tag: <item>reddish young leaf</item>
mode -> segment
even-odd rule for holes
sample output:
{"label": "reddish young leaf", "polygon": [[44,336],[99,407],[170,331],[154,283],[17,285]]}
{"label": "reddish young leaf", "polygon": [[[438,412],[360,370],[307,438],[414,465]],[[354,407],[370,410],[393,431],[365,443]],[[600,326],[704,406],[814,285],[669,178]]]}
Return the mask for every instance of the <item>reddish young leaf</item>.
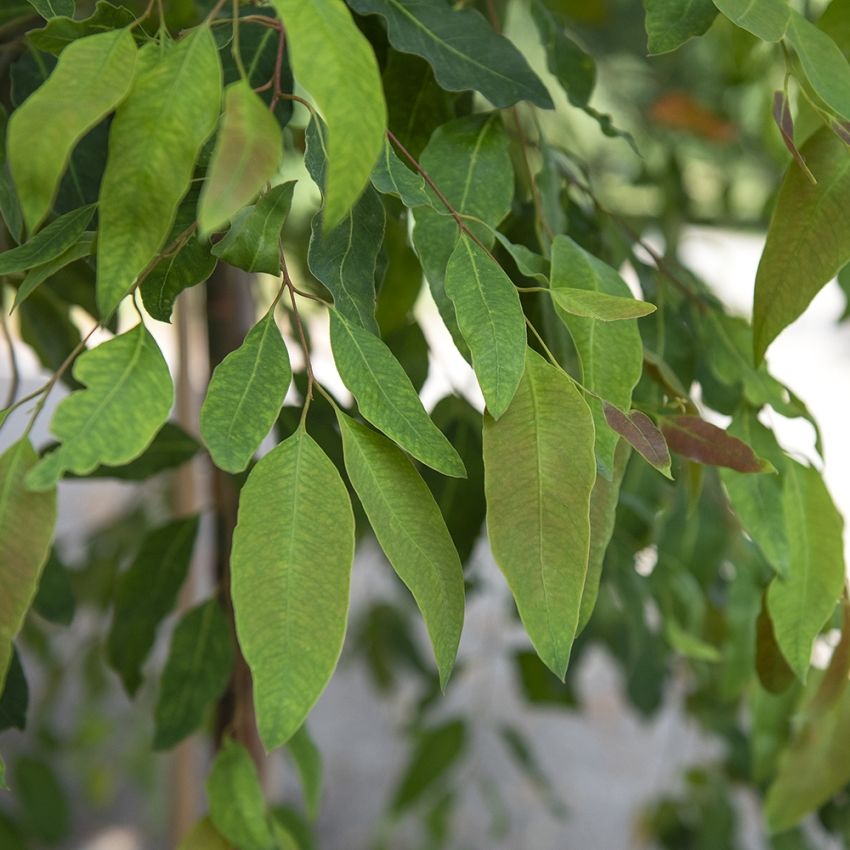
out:
{"label": "reddish young leaf", "polygon": [[724,430],[696,416],[684,415],[665,418],[660,427],[670,449],[680,455],[707,465],[722,466],[746,473],[756,473],[773,471],[771,464],[761,458],[744,442],[730,435]]}
{"label": "reddish young leaf", "polygon": [[648,462],[668,478],[672,478],[670,471],[671,459],[667,444],[663,434],[646,414],[634,409],[628,414],[608,402],[604,402],[603,406],[605,418],[609,426],[622,437]]}
{"label": "reddish young leaf", "polygon": [[774,92],[773,111],[773,117],[779,129],[783,142],[797,163],[812,183],[816,184],[817,180],[808,167],[804,158],[796,146],[794,139],[794,127],[789,102],[783,91],[778,90]]}

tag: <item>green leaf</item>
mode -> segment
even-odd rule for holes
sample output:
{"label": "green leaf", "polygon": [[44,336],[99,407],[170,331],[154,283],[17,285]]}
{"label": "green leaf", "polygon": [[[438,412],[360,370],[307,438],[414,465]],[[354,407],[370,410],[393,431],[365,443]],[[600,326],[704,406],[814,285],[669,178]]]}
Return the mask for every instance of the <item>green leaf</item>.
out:
{"label": "green leaf", "polygon": [[224,742],[216,757],[206,781],[206,790],[209,803],[210,819],[218,832],[240,850],[272,850],[275,846],[267,816],[262,789],[253,760],[244,746],[228,738]]}
{"label": "green leaf", "polygon": [[197,516],[172,521],[149,532],[129,569],[121,575],[115,595],[114,614],[107,642],[109,663],[119,674],[128,693],[134,695],[142,681],[142,667],[154,643],[158,626],[174,607],[178,593],[188,571],[198,527]]}
{"label": "green leaf", "polygon": [[75,9],[75,0],[29,0],[30,5],[44,18],[48,20],[57,16],[73,16]]}
{"label": "green leaf", "polygon": [[523,99],[547,109],[553,108],[553,103],[544,85],[530,68],[522,54],[504,37],[494,32],[484,17],[474,9],[449,10],[441,0],[347,0],[359,14],[379,14],[386,20],[390,43],[396,50],[421,56],[429,62],[441,87],[450,91],[477,90],[496,107],[507,107]]}
{"label": "green leaf", "polygon": [[664,417],[661,422],[661,429],[670,449],[674,452],[702,464],[724,467],[744,473],[767,473],[776,471],[770,463],[757,455],[751,447],[726,431],[694,415]]}
{"label": "green leaf", "polygon": [[221,228],[243,207],[251,202],[262,189],[276,174],[283,158],[283,141],[280,127],[276,119],[247,81],[241,80],[226,88],[224,112],[220,129],[199,202],[198,215],[199,230],[202,237]]}
{"label": "green leaf", "polygon": [[0,253],[0,275],[22,272],[50,262],[63,255],[78,242],[93,217],[95,209],[94,204],[78,209],[59,217],[21,246]]}
{"label": "green leaf", "polygon": [[551,290],[552,299],[564,313],[577,316],[606,322],[640,318],[651,314],[657,309],[654,305],[633,298],[576,288],[564,287]]}
{"label": "green leaf", "polygon": [[30,269],[16,292],[12,310],[25,300],[46,280],[67,266],[79,259],[90,256],[94,252],[95,244],[95,233],[84,232],[78,241],[55,259]]}
{"label": "green leaf", "polygon": [[322,764],[320,751],[311,737],[305,723],[298,730],[288,741],[287,747],[295,762],[300,778],[309,817],[313,820],[317,818],[322,788]]}
{"label": "green leaf", "polygon": [[467,728],[463,720],[455,719],[422,733],[418,738],[407,769],[399,781],[391,805],[392,813],[399,814],[408,809],[438,782],[442,780],[466,748]]}
{"label": "green leaf", "polygon": [[51,550],[41,575],[36,596],[33,601],[33,609],[42,617],[51,622],[67,626],[73,621],[76,607],[76,601],[67,567],[61,562],[55,551]]}
{"label": "green leaf", "polygon": [[27,229],[33,233],[47,215],[55,198],[60,180],[68,165],[72,150],[83,136],[126,99],[133,80],[137,52],[134,40],[128,28],[87,36],[68,46],[48,79],[10,116],[7,143],[10,169],[20,201]]}
{"label": "green leaf", "polygon": [[1,755],[0,757],[0,790],[8,790],[8,786],[6,782],[6,772],[5,763]]}
{"label": "green leaf", "polygon": [[607,402],[603,402],[603,410],[606,421],[611,428],[622,437],[649,463],[667,477],[672,479],[671,468],[671,459],[667,444],[663,434],[649,417],[640,411],[634,410],[627,414]]}
{"label": "green leaf", "polygon": [[233,846],[221,834],[215,827],[208,816],[196,823],[180,844],[177,850],[233,850]]}
{"label": "green leaf", "polygon": [[71,815],[68,797],[51,765],[44,761],[28,756],[19,756],[15,762],[12,771],[12,787],[14,788],[23,824],[27,833],[37,841],[52,845],[59,843],[68,835],[71,822]]}
{"label": "green leaf", "polygon": [[328,127],[328,168],[324,225],[330,230],[338,224],[354,204],[368,182],[373,167],[383,147],[386,128],[386,108],[378,65],[370,43],[356,26],[344,4],[338,0],[271,0],[286,28],[288,48],[295,78],[311,95]]}
{"label": "green leaf", "polygon": [[346,471],[363,506],[376,537],[392,566],[414,597],[428,629],[440,675],[441,686],[445,689],[455,660],[463,623],[464,589],[462,566],[440,511],[429,489],[407,457],[396,447],[382,436],[338,412],[343,442]]}
{"label": "green leaf", "polygon": [[154,749],[169,749],[200,727],[206,710],[224,691],[230,678],[234,655],[230,627],[218,601],[211,599],[193,608],[182,617],[173,633],[168,659],[162,674],[155,715]]}
{"label": "green leaf", "polygon": [[[454,208],[460,213],[480,219],[493,228],[502,221],[510,210],[514,192],[514,178],[506,134],[497,112],[463,117],[443,125],[436,130],[421,157],[421,163]],[[454,220],[428,207],[415,209],[414,245],[440,313],[461,353],[466,353],[466,345],[458,329],[453,305],[445,292],[444,283],[446,268],[457,240],[458,226]],[[470,224],[470,228],[485,245],[492,245],[492,237],[487,229]]]}
{"label": "green leaf", "polygon": [[333,295],[335,309],[348,320],[374,332],[378,332],[375,317],[375,285],[376,265],[384,238],[385,214],[381,198],[372,186],[368,186],[354,205],[334,228],[329,229],[323,224],[324,216],[321,212],[313,218],[308,254],[308,263],[311,272]]}
{"label": "green leaf", "polygon": [[818,471],[788,459],[782,471],[784,517],[789,549],[787,579],[777,576],[770,584],[767,596],[768,609],[774,626],[776,640],[784,656],[799,679],[804,682],[808,672],[813,642],[834,610],[842,589],[844,577],[843,542],[843,522]]}
{"label": "green leaf", "polygon": [[17,649],[13,648],[11,659],[5,678],[5,682],[0,691],[0,732],[12,728],[16,728],[22,731],[26,729],[27,711],[29,703],[29,688]]}
{"label": "green leaf", "polygon": [[791,10],[784,0],[714,0],[714,4],[718,10],[738,26],[748,31],[767,42],[777,42],[784,36],[791,17]]}
{"label": "green leaf", "polygon": [[37,461],[37,456],[28,439],[24,437],[0,454],[0,688],[3,684],[12,653],[12,642],[22,626],[24,618],[36,594],[41,571],[48,555],[56,517],[56,495],[54,489],[39,493],[30,492],[25,485],[25,478]]}
{"label": "green leaf", "polygon": [[235,473],[245,469],[276,420],[293,376],[287,350],[274,316],[274,303],[265,316],[252,328],[239,348],[229,354],[214,370],[200,414],[201,433],[215,464],[223,470]]}
{"label": "green leaf", "polygon": [[710,0],[649,0],[643,0],[646,13],[645,23],[648,40],[648,50],[650,54],[660,54],[673,51],[692,38],[704,34],[711,25],[717,14],[717,9]]}
{"label": "green leaf", "polygon": [[27,39],[32,45],[40,50],[59,55],[67,46],[83,37],[103,32],[110,32],[125,28],[134,21],[134,14],[124,6],[116,6],[106,0],[98,0],[92,14],[86,18],[77,21],[71,16],[59,16],[51,18],[45,27],[27,32]]}
{"label": "green leaf", "polygon": [[254,204],[242,210],[234,219],[228,232],[223,239],[212,247],[212,255],[248,272],[262,272],[277,276],[280,272],[280,245],[281,231],[291,206],[295,181],[289,181],[272,188]]}
{"label": "green leaf", "polygon": [[470,349],[473,366],[490,414],[498,420],[509,405],[523,374],[525,363],[526,337],[525,320],[516,287],[495,260],[468,233],[462,233],[449,260],[445,275],[445,289],[454,306],[460,330]]}
{"label": "green leaf", "polygon": [[421,462],[448,476],[463,477],[465,472],[461,459],[427,414],[406,373],[384,343],[367,331],[348,322],[333,309],[330,314],[330,331],[332,351],[340,376],[357,401],[361,415]]}
{"label": "green leaf", "polygon": [[[779,575],[788,576],[790,567],[788,539],[784,520],[782,475],[748,475],[721,468],[721,479],[729,497],[731,505],[746,531],[762,551],[770,564]],[[745,411],[735,416],[729,431],[769,459],[781,470],[786,462],[770,431],[760,424],[754,412]]]}
{"label": "green leaf", "polygon": [[372,184],[379,192],[396,196],[409,208],[427,205],[432,206],[439,212],[449,214],[437,202],[433,201],[425,187],[424,179],[405,165],[394,152],[391,145],[388,141],[384,146],[383,153],[376,164],[371,177]]}
{"label": "green leaf", "polygon": [[139,456],[149,445],[168,416],[173,400],[173,387],[168,367],[156,343],[142,323],[134,328],[86,352],[74,363],[73,374],[88,389],[74,393],[62,400],[51,421],[51,432],[62,442],[57,448],[45,455],[28,475],[27,486],[34,490],[45,490],[55,485],[65,471],[85,475],[100,465],[120,466]]}
{"label": "green leaf", "polygon": [[814,91],[831,111],[846,120],[850,120],[850,65],[841,50],[832,38],[796,11],[792,11],[786,34],[787,39],[794,48],[807,79]]}
{"label": "green leaf", "polygon": [[192,235],[185,244],[175,253],[159,261],[146,277],[140,288],[143,302],[150,315],[159,321],[170,322],[174,305],[178,295],[184,290],[207,280],[215,269],[217,262],[216,257],[212,255],[209,245],[200,240],[196,235]]}
{"label": "green leaf", "polygon": [[529,349],[525,374],[511,405],[499,421],[484,416],[484,458],[488,532],[494,558],[507,579],[526,630],[541,660],[563,681],[576,628],[587,571],[590,534],[590,498],[596,475],[593,419],[586,403],[570,378]]}
{"label": "green leaf", "polygon": [[110,314],[162,248],[171,229],[180,200],[189,188],[198,154],[214,128],[219,114],[221,95],[221,69],[215,44],[208,26],[200,26],[180,41],[164,49],[151,42],[140,51],[137,69],[130,94],[120,106],[110,127],[107,162],[100,191],[97,283],[98,306],[103,316]]}
{"label": "green leaf", "polygon": [[[643,365],[643,348],[636,319],[629,319],[613,322],[572,315],[561,308],[558,291],[576,289],[625,299],[631,295],[628,287],[615,270],[582,248],[568,236],[558,235],[552,245],[551,287],[556,311],[568,329],[578,351],[584,387],[622,410],[630,410],[632,392],[640,378]],[[603,474],[610,479],[613,469],[613,458],[618,436],[607,424],[600,400],[591,397],[590,404],[596,428],[596,452]]]}
{"label": "green leaf", "polygon": [[7,0],[0,9],[0,24],[4,24],[19,18],[33,18],[33,9],[28,0]]}
{"label": "green leaf", "polygon": [[233,545],[231,586],[239,644],[252,672],[259,735],[268,751],[283,744],[298,730],[331,677],[341,651],[348,611],[349,579],[354,549],[354,522],[348,493],[335,467],[311,437],[301,428],[256,464],[242,490]]}
{"label": "green leaf", "polygon": [[781,331],[801,315],[818,292],[850,259],[850,228],[844,214],[846,197],[850,191],[850,154],[845,143],[827,128],[823,128],[803,145],[801,152],[819,183],[813,185],[795,162],[791,162],[779,192],[756,278],[753,315],[754,350],[756,362],[760,362],[767,348]]}

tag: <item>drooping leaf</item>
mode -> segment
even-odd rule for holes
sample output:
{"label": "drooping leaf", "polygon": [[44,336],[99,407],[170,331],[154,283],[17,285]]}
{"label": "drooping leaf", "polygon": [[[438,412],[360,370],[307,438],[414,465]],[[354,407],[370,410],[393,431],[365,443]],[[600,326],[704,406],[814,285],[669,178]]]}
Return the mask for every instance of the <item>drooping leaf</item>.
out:
{"label": "drooping leaf", "polygon": [[[396,196],[409,208],[427,205],[437,207],[426,189],[424,179],[418,174],[406,166],[396,154],[389,141],[385,145],[383,151],[376,164],[371,177],[372,185],[383,194],[391,194]],[[437,211],[449,214],[441,208]]]}
{"label": "drooping leaf", "polygon": [[57,16],[70,16],[74,14],[75,8],[75,0],[28,0],[31,6],[44,18],[48,20]]}
{"label": "drooping leaf", "polygon": [[703,464],[725,467],[744,473],[764,473],[774,471],[770,463],[757,455],[750,446],[721,428],[693,415],[663,417],[661,423],[661,429],[671,451]]}
{"label": "drooping leaf", "polygon": [[52,261],[61,256],[78,242],[92,218],[95,210],[93,204],[78,209],[59,217],[24,244],[6,251],[0,254],[0,274],[7,274],[25,271]]}
{"label": "drooping leaf", "polygon": [[211,254],[248,272],[262,272],[276,276],[280,271],[280,237],[282,228],[290,209],[296,181],[289,181],[272,188],[254,204],[244,209],[236,216],[224,238],[213,246]]}
{"label": "drooping leaf", "polygon": [[527,100],[542,108],[552,108],[553,104],[546,88],[530,68],[521,53],[504,37],[494,32],[483,16],[474,9],[449,10],[440,0],[347,0],[359,14],[380,14],[386,21],[390,43],[398,51],[416,54],[429,62],[440,85],[450,91],[478,90],[496,107],[508,107],[520,100]]}
{"label": "drooping leaf", "polygon": [[283,142],[280,128],[275,118],[246,80],[241,80],[226,88],[223,118],[199,202],[198,215],[199,230],[202,237],[219,229],[243,207],[251,202],[265,185],[275,176],[283,157]]}
{"label": "drooping leaf", "polygon": [[116,593],[113,618],[107,642],[109,662],[120,676],[128,694],[134,695],[142,681],[142,667],[153,645],[159,624],[171,611],[188,570],[198,527],[198,518],[193,516],[172,521],[152,531],[146,536],[136,557],[127,571],[120,576]]}
{"label": "drooping leaf", "polygon": [[663,434],[649,417],[641,411],[633,410],[627,414],[607,402],[603,402],[603,410],[606,421],[611,428],[628,442],[644,459],[668,478],[672,478],[670,453]]}
{"label": "drooping leaf", "polygon": [[843,522],[819,473],[815,470],[797,463],[789,458],[782,471],[784,517],[789,549],[787,578],[776,576],[768,588],[767,603],[777,642],[790,666],[801,681],[805,681],[808,672],[813,642],[833,611],[840,595],[844,579],[843,543]]}
{"label": "drooping leaf", "polygon": [[266,812],[262,789],[253,760],[244,746],[229,738],[224,741],[216,757],[206,781],[206,790],[209,803],[210,819],[216,830],[239,850],[272,850],[275,846]]}
{"label": "drooping leaf", "polygon": [[51,421],[51,431],[61,442],[59,446],[44,456],[27,476],[27,486],[35,490],[49,489],[68,471],[85,475],[101,465],[120,466],[138,457],[148,447],[168,416],[173,400],[173,387],[168,367],[156,343],[141,322],[135,328],[88,351],[75,362],[73,375],[88,388],[62,399]]}
{"label": "drooping leaf", "polygon": [[274,316],[276,303],[247,335],[241,346],[227,356],[215,369],[200,414],[201,433],[215,464],[220,468],[233,473],[243,471],[272,427],[279,413],[292,378],[292,373],[287,350]]}
{"label": "drooping leaf", "polygon": [[67,567],[62,563],[55,551],[51,550],[41,575],[36,595],[33,601],[33,609],[42,617],[48,621],[62,625],[70,625],[74,617],[76,606],[76,602]]}
{"label": "drooping leaf", "polygon": [[10,117],[8,133],[8,150],[10,170],[16,187],[27,229],[33,233],[48,214],[73,149],[83,136],[126,98],[133,82],[137,50],[129,29],[120,29],[84,37],[68,46],[48,79]]}
{"label": "drooping leaf", "polygon": [[27,32],[27,38],[30,43],[40,50],[58,55],[69,45],[86,36],[123,29],[133,22],[134,16],[130,10],[123,6],[114,5],[106,0],[97,0],[94,10],[89,17],[78,20],[69,15],[61,15],[50,19],[45,27]]}
{"label": "drooping leaf", "polygon": [[378,332],[375,317],[375,284],[376,264],[384,237],[385,215],[383,203],[375,190],[370,185],[337,225],[329,230],[323,224],[324,217],[321,213],[314,216],[308,254],[309,270],[333,295],[335,309],[348,320],[374,332]]}
{"label": "drooping leaf", "polygon": [[25,486],[25,478],[37,461],[37,456],[27,437],[15,443],[0,455],[0,688],[3,684],[12,653],[12,643],[36,594],[42,568],[47,558],[56,519],[56,499],[55,488],[39,493],[32,492]]}
{"label": "drooping leaf", "polygon": [[378,65],[370,44],[356,26],[344,4],[338,0],[313,0],[307,4],[299,0],[271,0],[285,26],[291,62],[296,79],[311,95],[328,127],[328,164],[324,226],[329,230],[337,225],[353,205],[368,182],[373,167],[383,147],[387,121],[384,97]]}
{"label": "drooping leaf", "polygon": [[44,282],[58,272],[75,261],[91,255],[94,251],[95,241],[93,233],[84,232],[77,242],[56,258],[43,264],[31,268],[16,291],[13,310],[27,298]]}
{"label": "drooping leaf", "polygon": [[25,730],[29,700],[29,688],[17,650],[13,647],[10,661],[4,684],[0,689],[0,732],[10,728]]}
{"label": "drooping leaf", "polygon": [[357,401],[360,414],[417,459],[446,475],[463,478],[465,471],[461,459],[427,414],[406,373],[382,341],[367,331],[348,322],[333,309],[331,315],[331,344],[334,357],[340,376]]}
{"label": "drooping leaf", "polygon": [[704,34],[711,25],[717,14],[717,10],[711,0],[650,0],[643,0],[646,13],[645,23],[648,40],[648,49],[650,54],[660,54],[673,51],[692,38]]}
{"label": "drooping leaf", "polygon": [[233,850],[233,847],[214,826],[211,820],[208,816],[198,822],[183,839],[177,850]]}
{"label": "drooping leaf", "polygon": [[303,793],[309,816],[313,821],[317,817],[322,788],[322,767],[321,754],[310,734],[305,723],[288,741],[287,747],[295,762],[301,781]]}
{"label": "drooping leaf", "polygon": [[467,730],[465,722],[459,718],[423,732],[417,741],[408,766],[397,786],[391,805],[391,810],[398,815],[412,806],[439,781],[443,780],[453,765],[462,754],[466,745]]}
{"label": "drooping leaf", "polygon": [[767,609],[766,592],[763,594],[761,607],[756,623],[756,653],[755,664],[757,676],[762,687],[772,694],[779,695],[796,689],[799,684],[794,672],[788,664],[777,643],[774,628]]}
{"label": "drooping leaf", "polygon": [[503,234],[494,229],[493,232],[497,240],[510,255],[521,274],[546,286],[549,284],[550,264],[547,259],[520,244],[514,244]]}
{"label": "drooping leaf", "polygon": [[509,408],[499,420],[484,416],[484,458],[488,533],[495,560],[507,579],[527,632],[542,661],[560,678],[564,677],[579,617],[580,603],[587,572],[590,534],[590,498],[596,475],[593,419],[586,404],[570,378],[529,349],[524,377]]}
{"label": "drooping leaf", "polygon": [[656,309],[654,305],[633,298],[565,286],[550,290],[553,300],[564,313],[600,321],[615,321],[640,318],[652,314]]}
{"label": "drooping leaf", "polygon": [[346,469],[380,545],[396,572],[414,596],[427,626],[440,674],[441,685],[445,688],[455,660],[463,622],[464,594],[462,566],[440,511],[427,486],[403,452],[377,433],[342,414],[338,414],[344,449]]}
{"label": "drooping leaf", "polygon": [[171,229],[180,200],[188,189],[200,149],[213,130],[219,114],[221,95],[221,69],[216,48],[208,26],[201,26],[165,50],[151,42],[142,49],[130,94],[120,106],[110,127],[107,163],[100,191],[97,284],[98,305],[102,315],[109,315],[162,248]]}
{"label": "drooping leaf", "polygon": [[448,262],[445,275],[445,289],[454,306],[460,330],[470,349],[473,366],[490,413],[497,420],[509,405],[523,374],[525,363],[526,337],[525,320],[516,288],[502,269],[477,241],[462,233]]}
{"label": "drooping leaf", "polygon": [[809,170],[804,158],[797,147],[794,138],[794,127],[790,104],[784,91],[778,90],[774,92],[773,111],[774,120],[779,130],[783,142],[800,168],[813,183],[818,182]]}
{"label": "drooping leaf", "polygon": [[[628,287],[615,270],[582,248],[567,236],[560,235],[555,238],[552,247],[551,285],[556,311],[567,327],[574,342],[581,364],[582,382],[589,390],[622,410],[630,410],[632,391],[641,376],[643,361],[643,347],[636,319],[629,319],[613,322],[577,316],[566,312],[560,305],[557,293],[563,289],[575,289],[622,298],[631,296]],[[596,453],[603,473],[610,479],[613,469],[613,458],[618,436],[607,424],[600,400],[592,397],[589,402],[596,427]]]}
{"label": "drooping leaf", "polygon": [[785,0],[712,0],[717,9],[738,26],[750,32],[764,41],[777,42],[784,36],[791,17],[791,10]]}
{"label": "drooping leaf", "polygon": [[230,678],[234,655],[229,625],[218,601],[213,598],[195,607],[184,615],[174,630],[169,655],[161,677],[159,695],[155,711],[154,749],[168,749],[199,728],[206,710],[223,692]]}
{"label": "drooping leaf", "polygon": [[242,490],[231,558],[231,585],[239,645],[252,671],[258,728],[265,747],[270,750],[283,744],[299,729],[333,673],[341,650],[347,617],[349,578],[354,548],[354,522],[348,493],[335,467],[311,437],[301,428],[257,463]]}
{"label": "drooping leaf", "polygon": [[844,200],[850,190],[850,152],[844,142],[827,128],[822,128],[800,150],[818,183],[813,185],[795,162],[790,164],[780,188],[756,278],[753,314],[754,349],[756,362],[760,362],[767,348],[783,329],[800,316],[820,289],[850,260],[850,230],[844,214]]}

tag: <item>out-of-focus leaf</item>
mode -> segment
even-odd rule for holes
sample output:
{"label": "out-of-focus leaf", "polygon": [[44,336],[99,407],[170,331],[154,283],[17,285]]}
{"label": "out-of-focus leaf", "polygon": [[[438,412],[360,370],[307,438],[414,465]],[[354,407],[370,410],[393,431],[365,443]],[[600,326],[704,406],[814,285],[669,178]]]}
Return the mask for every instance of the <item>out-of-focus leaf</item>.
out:
{"label": "out-of-focus leaf", "polygon": [[234,850],[233,846],[229,843],[215,827],[209,817],[205,817],[195,825],[180,843],[178,850]]}
{"label": "out-of-focus leaf", "polygon": [[37,592],[33,602],[33,609],[41,616],[51,622],[67,626],[73,621],[76,608],[76,602],[67,567],[62,563],[55,551],[51,550],[41,575]]}
{"label": "out-of-focus leaf", "polygon": [[717,14],[717,10],[711,0],[650,0],[643,0],[646,12],[645,25],[648,38],[648,49],[650,54],[661,54],[675,50],[690,39],[706,32],[713,22]]}
{"label": "out-of-focus leaf", "polygon": [[12,782],[20,808],[21,818],[27,832],[38,840],[48,844],[57,844],[67,836],[70,826],[71,816],[68,798],[58,777],[51,766],[44,761],[28,756],[21,756],[13,763],[12,774]]}
{"label": "out-of-focus leaf", "polygon": [[310,818],[314,820],[318,814],[322,788],[322,765],[321,754],[305,724],[288,740],[287,747],[295,762],[301,781],[305,801]]}
{"label": "out-of-focus leaf", "polygon": [[11,659],[5,679],[5,683],[0,691],[0,732],[13,727],[23,731],[26,727],[27,713],[29,701],[29,688],[17,650],[13,648]]}

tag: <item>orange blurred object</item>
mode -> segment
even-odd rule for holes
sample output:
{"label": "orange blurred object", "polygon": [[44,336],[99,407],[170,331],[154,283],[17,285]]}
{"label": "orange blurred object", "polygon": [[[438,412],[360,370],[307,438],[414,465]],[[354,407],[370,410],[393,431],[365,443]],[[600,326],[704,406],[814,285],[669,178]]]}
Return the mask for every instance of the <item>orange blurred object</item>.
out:
{"label": "orange blurred object", "polygon": [[650,106],[649,115],[654,122],[668,128],[683,131],[716,142],[728,142],[737,137],[737,127],[712,110],[696,101],[688,93],[675,91],[664,94]]}

